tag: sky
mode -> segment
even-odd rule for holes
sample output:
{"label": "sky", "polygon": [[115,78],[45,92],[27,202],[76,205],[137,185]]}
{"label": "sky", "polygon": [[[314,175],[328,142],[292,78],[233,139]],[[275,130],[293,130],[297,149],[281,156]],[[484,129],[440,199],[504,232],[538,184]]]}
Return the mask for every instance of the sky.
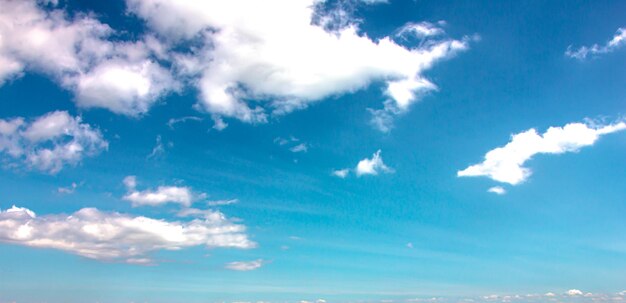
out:
{"label": "sky", "polygon": [[357,302],[626,302],[626,101],[626,2],[612,1],[241,0],[223,1],[162,0],[0,0],[0,302],[291,302],[308,303]]}

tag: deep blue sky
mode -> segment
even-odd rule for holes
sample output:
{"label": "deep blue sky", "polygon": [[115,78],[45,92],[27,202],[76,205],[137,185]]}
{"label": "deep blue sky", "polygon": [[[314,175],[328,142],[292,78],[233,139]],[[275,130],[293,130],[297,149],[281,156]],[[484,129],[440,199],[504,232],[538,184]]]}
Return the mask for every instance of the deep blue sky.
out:
{"label": "deep blue sky", "polygon": [[[624,121],[626,92],[626,46],[578,60],[564,54],[568,48],[605,44],[626,24],[625,1],[394,1],[369,5],[355,1],[343,3],[351,21],[358,20],[358,36],[376,40],[392,35],[409,22],[425,22],[446,32],[441,35],[406,41],[404,47],[413,49],[455,39],[466,43],[466,49],[448,55],[418,74],[438,86],[392,116],[392,128],[387,133],[372,126],[370,109],[382,109],[388,80],[399,75],[375,74],[366,83],[319,97],[248,93],[243,100],[252,107],[285,97],[311,100],[307,107],[282,115],[268,115],[266,122],[250,123],[238,116],[201,107],[202,90],[196,86],[202,75],[187,76],[177,73],[172,60],[149,56],[182,83],[178,91],[171,90],[155,98],[146,111],[136,115],[116,112],[105,106],[94,106],[79,102],[78,84],[64,84],[63,77],[86,71],[56,71],[27,56],[14,56],[26,66],[21,72],[10,75],[0,88],[0,119],[24,118],[29,123],[50,112],[63,111],[98,130],[109,147],[83,157],[55,172],[35,167],[0,148],[3,166],[0,172],[0,210],[16,205],[37,212],[37,220],[59,220],[84,207],[175,222],[191,221],[175,215],[183,207],[218,210],[232,222],[246,227],[245,235],[257,245],[248,249],[191,245],[175,250],[152,248],[143,256],[153,260],[147,265],[128,264],[123,258],[93,258],[53,246],[41,248],[0,235],[0,302],[200,302],[328,300],[348,302],[443,297],[452,302],[464,297],[482,301],[486,295],[539,295],[514,299],[520,302],[549,302],[544,294],[552,291],[561,302],[585,302],[592,299],[565,293],[574,288],[604,299],[626,290],[626,157],[626,131],[607,134],[573,152],[535,155],[524,164],[533,174],[515,186],[485,177],[457,178],[457,172],[482,161],[486,153],[511,141],[511,135],[535,128],[540,135],[550,128],[593,120],[604,126]],[[62,1],[57,5],[33,6],[44,12],[65,11],[68,24],[84,16],[109,25],[115,33],[102,39],[110,41],[137,41],[152,33],[173,52],[187,52],[200,38],[177,40],[152,27],[148,17],[129,12],[126,1]],[[134,189],[125,187],[122,179],[133,174],[138,180],[137,190],[157,191],[159,186],[175,186],[206,194],[186,206],[174,203],[137,207],[124,197]],[[376,175],[358,175],[357,164],[379,150],[388,171],[379,167]],[[257,260],[263,265],[253,270],[228,270],[229,262],[247,262]],[[237,84],[250,91],[265,84],[249,84],[243,75]],[[221,131],[213,128],[217,115],[229,125]],[[168,126],[168,120],[191,116],[199,118]],[[0,56],[20,52],[0,43]],[[210,201],[236,199],[234,204],[215,206]],[[348,168],[346,178],[335,177],[332,171]],[[163,150],[150,157],[159,136]],[[486,191],[500,185],[507,193],[500,195]],[[289,150],[302,142],[308,149],[302,153]],[[2,29],[0,38],[5,39],[18,31]],[[210,59],[194,53],[201,61],[220,60],[216,55]],[[71,194],[58,191],[77,183]],[[2,0],[0,8],[15,4]]]}

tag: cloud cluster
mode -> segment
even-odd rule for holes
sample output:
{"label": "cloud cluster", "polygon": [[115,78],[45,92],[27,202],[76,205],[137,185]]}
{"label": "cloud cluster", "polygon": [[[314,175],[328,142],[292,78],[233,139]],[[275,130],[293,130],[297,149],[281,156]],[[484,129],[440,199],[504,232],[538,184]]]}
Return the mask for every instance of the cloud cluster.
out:
{"label": "cloud cluster", "polygon": [[31,121],[27,121],[21,117],[5,120],[0,118],[0,154],[4,162],[10,166],[19,166],[24,165],[30,169],[35,169],[53,174],[58,172],[66,165],[77,165],[84,157],[93,156],[108,148],[108,143],[103,138],[100,131],[83,122],[80,117],[74,117],[63,111],[54,111],[46,114]]}
{"label": "cloud cluster", "polygon": [[104,261],[125,262],[135,264],[150,264],[154,261],[148,256],[151,252],[159,250],[179,250],[187,247],[204,245],[209,248],[237,248],[246,249],[256,247],[255,243],[249,240],[245,232],[245,226],[233,223],[221,213],[216,211],[203,213],[201,217],[197,217],[185,222],[160,220],[141,216],[135,216],[113,212],[106,212],[93,208],[83,208],[70,215],[50,215],[38,216],[31,210],[14,206],[0,213],[0,241],[33,247],[58,249],[89,258]]}
{"label": "cloud cluster", "polygon": [[173,203],[188,207],[195,201],[203,199],[207,196],[205,193],[195,193],[190,187],[168,186],[160,186],[155,189],[149,189],[141,191],[136,189],[137,182],[135,176],[127,176],[123,181],[129,192],[122,198],[125,200],[131,202],[133,207],[142,206],[157,206],[169,203]]}
{"label": "cloud cluster", "polygon": [[163,51],[161,43],[149,35],[140,41],[124,42],[114,42],[110,40],[115,33],[109,26],[88,15],[78,14],[71,19],[64,10],[45,8],[43,3],[32,0],[0,0],[0,85],[10,79],[18,77],[27,71],[45,74],[55,79],[61,86],[74,92],[76,103],[82,107],[99,107],[108,109],[116,113],[134,115],[145,113],[156,100],[178,87],[169,70],[160,65],[155,58]]}
{"label": "cloud cluster", "polygon": [[626,45],[626,28],[618,28],[615,34],[610,41],[603,45],[594,44],[591,46],[583,46],[577,49],[573,49],[571,45],[567,48],[565,54],[566,56],[580,60],[584,60],[589,56],[596,56],[612,52],[625,45]]}
{"label": "cloud cluster", "polygon": [[551,127],[544,133],[540,135],[534,128],[511,136],[511,141],[504,146],[492,150],[486,153],[483,163],[472,165],[456,173],[460,177],[485,176],[496,181],[516,185],[528,179],[532,173],[531,169],[523,165],[536,154],[560,154],[568,152],[577,152],[583,147],[593,145],[601,136],[626,129],[626,123],[622,121],[607,125],[599,125],[592,123],[571,123],[561,127]]}

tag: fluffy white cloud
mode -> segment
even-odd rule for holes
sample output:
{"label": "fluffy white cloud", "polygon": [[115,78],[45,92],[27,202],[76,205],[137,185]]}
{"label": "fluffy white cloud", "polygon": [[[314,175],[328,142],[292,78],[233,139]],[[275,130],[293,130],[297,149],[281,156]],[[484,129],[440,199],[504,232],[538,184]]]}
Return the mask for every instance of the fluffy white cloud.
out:
{"label": "fluffy white cloud", "polygon": [[177,84],[167,70],[160,66],[154,58],[162,52],[159,42],[150,36],[138,42],[112,42],[108,40],[114,33],[111,28],[88,15],[78,14],[71,19],[61,9],[45,9],[35,0],[0,0],[0,85],[8,79],[18,77],[25,71],[41,73],[51,76],[64,87],[73,91],[78,105],[84,107],[102,107],[117,113],[132,115],[145,113],[154,102],[169,91],[177,88]]}
{"label": "fluffy white cloud", "polygon": [[239,261],[227,263],[225,267],[228,269],[238,271],[249,271],[257,269],[261,267],[265,262],[261,259],[256,259],[258,260],[248,261]]}
{"label": "fluffy white cloud", "polygon": [[6,120],[0,119],[0,153],[9,167],[23,164],[32,169],[36,169],[54,174],[58,172],[66,165],[77,165],[84,157],[93,156],[108,148],[108,143],[103,138],[100,131],[83,122],[80,117],[73,117],[64,111],[54,111],[46,114],[30,122],[21,117]]}
{"label": "fluffy white cloud", "polygon": [[190,187],[168,186],[160,186],[153,190],[149,189],[141,191],[136,190],[137,181],[135,176],[127,176],[123,181],[129,192],[123,197],[123,199],[131,202],[134,207],[141,206],[157,206],[169,203],[174,203],[189,207],[195,201],[206,198],[206,193],[194,193]]}
{"label": "fluffy white cloud", "polygon": [[503,187],[499,186],[496,186],[489,188],[487,191],[491,193],[494,193],[498,195],[502,195],[506,194],[506,190]]}
{"label": "fluffy white cloud", "polygon": [[158,250],[179,250],[187,247],[203,245],[209,248],[221,247],[246,249],[256,247],[255,243],[249,240],[245,232],[245,226],[233,223],[221,213],[216,211],[205,214],[200,218],[195,218],[187,222],[170,221],[103,211],[93,208],[84,208],[70,215],[61,214],[38,216],[31,210],[14,206],[8,210],[0,211],[0,242],[23,245],[33,247],[58,249],[89,258],[106,261],[120,261],[136,264],[144,264],[153,262],[149,257],[149,253]]}
{"label": "fluffy white cloud", "polygon": [[381,172],[388,173],[394,172],[393,170],[384,164],[381,154],[381,150],[378,150],[373,154],[371,159],[367,158],[359,161],[355,169],[357,176],[368,175],[376,175]]}
{"label": "fluffy white cloud", "polygon": [[456,174],[460,177],[475,176],[486,176],[496,181],[515,185],[525,181],[533,172],[523,164],[537,154],[559,154],[569,152],[577,152],[580,148],[592,145],[603,135],[626,129],[626,122],[618,122],[610,125],[598,125],[591,123],[571,123],[561,127],[551,127],[541,135],[534,129],[530,129],[524,132],[513,135],[510,142],[504,146],[489,151],[485,156],[485,160],[481,163],[472,165]]}
{"label": "fluffy white cloud", "polygon": [[[212,114],[236,118],[249,122],[266,122],[268,110],[281,114],[306,107],[311,103],[330,96],[351,92],[365,87],[373,81],[385,81],[388,87],[387,93],[399,110],[405,110],[418,99],[420,93],[436,87],[421,75],[436,62],[467,48],[466,40],[438,39],[412,47],[404,46],[390,37],[374,40],[359,32],[355,22],[349,22],[333,30],[328,30],[321,24],[312,21],[318,0],[275,0],[265,1],[237,0],[226,3],[185,0],[127,0],[129,10],[145,20],[149,27],[171,42],[194,41],[201,44],[188,52],[173,56],[175,64],[184,75],[199,78],[196,84],[200,91],[200,107]],[[427,23],[415,23],[408,26],[405,32],[432,36],[442,31]]]}
{"label": "fluffy white cloud", "polygon": [[595,56],[612,52],[626,44],[626,28],[618,28],[618,29],[612,39],[605,44],[601,45],[595,44],[591,46],[583,46],[575,50],[573,49],[571,45],[566,49],[565,55],[576,59],[583,60],[590,56]]}

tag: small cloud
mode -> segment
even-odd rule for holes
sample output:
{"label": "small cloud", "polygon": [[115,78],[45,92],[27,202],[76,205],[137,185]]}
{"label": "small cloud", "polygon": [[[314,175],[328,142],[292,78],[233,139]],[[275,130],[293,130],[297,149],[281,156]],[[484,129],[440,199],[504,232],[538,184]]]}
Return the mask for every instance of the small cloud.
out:
{"label": "small cloud", "polygon": [[66,187],[59,187],[56,191],[60,194],[73,194],[78,187],[83,184],[78,184],[74,182],[72,182],[70,186]]}
{"label": "small cloud", "polygon": [[212,118],[214,122],[214,124],[212,128],[218,131],[221,131],[228,127],[228,124],[219,116],[214,115]]}
{"label": "small cloud", "polygon": [[241,261],[231,262],[226,264],[225,268],[236,271],[249,271],[254,270],[259,268],[265,264],[265,261],[261,259],[256,259],[258,260],[248,261]]}
{"label": "small cloud", "polygon": [[345,168],[347,169],[341,169],[332,171],[332,175],[333,175],[340,178],[346,178],[349,173],[349,169]]}
{"label": "small cloud", "polygon": [[147,157],[147,159],[154,159],[162,157],[165,153],[165,149],[162,143],[162,139],[160,135],[159,134],[156,138],[156,143],[151,152]]}
{"label": "small cloud", "polygon": [[167,125],[169,128],[173,130],[174,129],[176,124],[184,123],[188,121],[202,121],[203,119],[199,117],[193,116],[184,116],[186,117],[176,118],[172,118],[168,120]]}
{"label": "small cloud", "polygon": [[611,53],[626,44],[626,28],[618,28],[612,39],[603,45],[594,44],[591,46],[583,46],[577,49],[576,50],[572,48],[572,45],[568,46],[565,55],[571,58],[582,60],[586,59],[589,56],[597,56],[603,54]]}
{"label": "small cloud", "polygon": [[583,292],[577,289],[571,289],[566,292],[566,294],[569,296],[579,296],[583,295]]}
{"label": "small cloud", "polygon": [[231,199],[229,200],[216,200],[206,202],[207,206],[218,206],[229,205],[234,204],[239,202],[238,199]]}
{"label": "small cloud", "polygon": [[392,173],[393,170],[384,164],[381,154],[381,150],[378,150],[373,154],[371,159],[365,158],[367,159],[360,160],[355,169],[357,176],[368,175],[377,175],[381,172],[388,173]]}
{"label": "small cloud", "polygon": [[308,150],[308,148],[306,144],[305,143],[301,143],[297,145],[292,147],[289,149],[290,151],[295,153],[302,152],[307,152]]}
{"label": "small cloud", "polygon": [[554,297],[557,295],[551,292],[547,292],[549,293],[545,293],[544,296],[549,297]]}
{"label": "small cloud", "polygon": [[412,242],[408,242],[406,245],[407,248],[413,249],[414,247]]}
{"label": "small cloud", "polygon": [[491,193],[494,193],[498,195],[502,195],[506,194],[506,190],[503,187],[499,186],[496,186],[489,188],[487,191]]}
{"label": "small cloud", "polygon": [[127,176],[123,181],[124,185],[127,187],[128,193],[121,198],[131,202],[133,207],[142,206],[157,206],[169,203],[176,203],[188,207],[195,201],[204,199],[207,195],[204,193],[195,193],[189,187],[169,186],[160,186],[155,189],[151,189],[140,191],[136,190],[136,186],[137,184],[135,176]]}

